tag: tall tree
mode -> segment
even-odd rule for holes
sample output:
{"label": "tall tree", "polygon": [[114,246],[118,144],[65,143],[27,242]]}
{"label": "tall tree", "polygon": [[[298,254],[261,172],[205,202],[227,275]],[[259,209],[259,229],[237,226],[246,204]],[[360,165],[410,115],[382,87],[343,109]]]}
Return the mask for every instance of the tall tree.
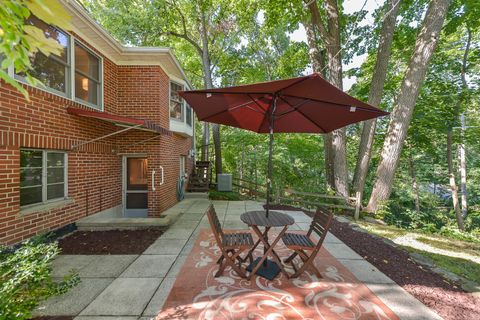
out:
{"label": "tall tree", "polygon": [[[306,31],[308,45],[309,47],[309,55],[313,71],[321,74],[326,79],[326,57],[324,48],[314,23],[317,19],[312,16],[312,19],[304,19],[303,25]],[[335,190],[334,163],[332,144],[332,134],[327,134],[323,136],[326,181],[327,189]]]}
{"label": "tall tree", "polygon": [[[460,116],[461,136],[461,140],[459,146],[459,166],[460,176],[462,217],[464,220],[467,216],[468,212],[467,189],[467,180],[466,157],[465,143],[464,142],[465,136],[464,132],[466,127],[465,118],[465,114],[463,111]],[[472,32],[469,25],[467,20],[466,25],[467,40],[464,53],[462,61],[460,73],[461,83],[461,87],[460,96],[457,103],[465,102],[464,96],[464,92],[468,90],[468,86],[466,78],[466,73],[468,66],[468,58],[470,51],[471,42],[472,36]]]}
{"label": "tall tree", "polygon": [[398,166],[401,153],[414,108],[419,92],[427,71],[428,65],[437,44],[440,34],[451,0],[431,0],[426,13],[419,33],[417,37],[415,47],[401,85],[400,91],[396,105],[392,114],[388,130],[381,154],[381,160],[376,172],[376,178],[367,208],[368,212],[375,212],[379,204],[389,198],[392,188],[395,172]]}
{"label": "tall tree", "polygon": [[449,181],[452,197],[452,201],[455,214],[458,226],[460,230],[464,231],[464,225],[461,210],[458,199],[458,190],[455,177],[452,155],[452,147],[453,143],[452,134],[452,128],[449,128],[447,135],[447,159],[448,169]]}
{"label": "tall tree", "polygon": [[[373,76],[371,81],[368,99],[368,103],[374,106],[379,106],[382,99],[383,91],[387,74],[387,70],[390,58],[392,43],[396,21],[400,6],[401,0],[388,0],[385,6],[385,12],[379,38],[377,54]],[[371,155],[376,127],[376,119],[364,121],[363,125],[353,181],[353,187],[354,193],[360,192],[363,196],[364,187]]]}
{"label": "tall tree", "polygon": [[[316,1],[305,1],[311,17],[311,22],[315,29],[319,34],[324,43],[327,59],[328,81],[340,89],[343,89],[342,59],[341,48],[340,25],[340,15],[338,5],[336,0],[325,0],[321,11]],[[328,134],[325,140],[325,150],[327,169],[331,169],[331,160],[333,157],[333,173],[335,190],[339,195],[348,196],[348,177],[346,153],[346,129],[342,128],[334,131],[332,134]],[[332,174],[327,172],[327,177]],[[323,19],[324,15],[327,18]]]}

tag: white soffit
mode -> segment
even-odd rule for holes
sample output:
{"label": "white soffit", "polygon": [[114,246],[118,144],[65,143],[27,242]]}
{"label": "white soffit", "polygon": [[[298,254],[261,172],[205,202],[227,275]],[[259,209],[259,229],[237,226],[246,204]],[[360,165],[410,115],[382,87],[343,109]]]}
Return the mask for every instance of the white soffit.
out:
{"label": "white soffit", "polygon": [[187,85],[191,88],[191,84],[170,48],[166,47],[128,47],[124,46],[117,41],[99,24],[91,18],[82,5],[75,0],[60,0],[71,17],[72,31],[84,39],[87,43],[92,45],[110,60],[117,65],[160,65],[168,75],[177,78],[184,79]]}

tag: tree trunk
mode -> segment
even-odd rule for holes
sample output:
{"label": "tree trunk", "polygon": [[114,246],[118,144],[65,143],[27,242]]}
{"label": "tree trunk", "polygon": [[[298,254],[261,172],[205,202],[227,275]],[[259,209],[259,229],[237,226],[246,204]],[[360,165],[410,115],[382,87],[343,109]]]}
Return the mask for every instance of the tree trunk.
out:
{"label": "tree trunk", "polygon": [[447,158],[449,178],[450,185],[452,196],[452,200],[455,213],[458,226],[459,229],[463,231],[464,229],[463,219],[461,211],[458,200],[458,194],[453,167],[452,144],[453,144],[452,139],[452,131],[450,128],[447,134]]}
{"label": "tree trunk", "polygon": [[460,182],[461,204],[462,217],[465,219],[468,213],[467,190],[467,184],[466,161],[466,153],[464,140],[465,120],[465,115],[462,113],[460,116],[461,129],[461,133],[460,138],[461,140],[459,144],[459,162]]}
{"label": "tree trunk", "polygon": [[[388,64],[391,53],[391,48],[395,26],[401,0],[389,0],[386,6],[386,11],[381,30],[375,67],[373,76],[369,92],[368,101],[370,105],[376,106],[380,105],[387,73]],[[371,155],[376,127],[376,119],[364,121],[363,125],[357,160],[353,181],[353,189],[354,193],[360,192],[362,198]]]}
{"label": "tree trunk", "polygon": [[437,44],[445,17],[451,0],[432,0],[429,5],[420,31],[417,37],[415,48],[404,77],[396,105],[391,115],[391,119],[381,155],[381,160],[376,172],[376,179],[366,211],[375,212],[379,204],[389,198],[394,178],[408,129],[412,116],[414,107],[427,71],[428,65]]}
{"label": "tree trunk", "polygon": [[[213,88],[213,84],[211,70],[211,66],[210,55],[208,45],[208,39],[207,28],[205,14],[202,10],[201,15],[201,31],[202,53],[202,62],[204,74],[204,84],[206,89]],[[220,124],[212,124],[212,134],[214,142],[215,154],[215,168],[216,174],[222,173],[222,164],[221,147],[220,128]],[[205,124],[204,130],[204,142],[208,142],[208,138],[205,138],[209,136],[208,128],[208,124]],[[206,160],[208,160],[208,143],[203,143],[207,149],[207,155]],[[203,150],[202,152],[202,158],[203,156]],[[216,181],[216,175],[215,178]]]}
{"label": "tree trunk", "polygon": [[[309,54],[313,71],[316,72],[321,73],[324,78],[326,78],[325,71],[325,51],[321,49],[317,33],[315,30],[313,14],[312,15],[312,20],[303,23],[306,30],[308,46],[309,46]],[[332,134],[329,133],[322,136],[324,145],[324,157],[326,181],[326,186],[328,190],[335,190],[334,169],[334,164],[332,145]],[[318,10],[315,5],[314,10]]]}
{"label": "tree trunk", "polygon": [[[340,27],[339,22],[340,19],[336,0],[326,0],[325,5],[327,16],[327,25],[330,38],[326,47],[329,75],[329,82],[336,86],[343,91],[342,72],[341,49]],[[335,189],[338,195],[348,196],[348,177],[346,153],[346,129],[344,128],[333,131],[332,136],[332,148],[333,154]]]}
{"label": "tree trunk", "polygon": [[[463,112],[460,116],[461,134],[461,140],[459,146],[459,163],[460,179],[461,201],[462,216],[464,220],[468,214],[467,187],[466,155],[465,145],[464,141],[465,127],[466,127],[465,120],[465,115]],[[463,103],[463,93],[468,87],[466,79],[466,72],[471,43],[471,38],[472,36],[470,28],[467,25],[467,41],[463,57],[461,71],[462,90],[459,99],[459,103]]]}
{"label": "tree trunk", "polygon": [[415,208],[417,215],[421,214],[420,213],[420,207],[419,190],[417,181],[416,172],[412,155],[410,153],[409,156],[409,170],[412,180],[412,188],[414,196]]}
{"label": "tree trunk", "polygon": [[209,134],[210,130],[209,129],[209,123],[207,122],[203,122],[202,131],[202,137],[201,156],[201,160],[204,161],[208,161],[209,159],[209,145],[210,141]]}

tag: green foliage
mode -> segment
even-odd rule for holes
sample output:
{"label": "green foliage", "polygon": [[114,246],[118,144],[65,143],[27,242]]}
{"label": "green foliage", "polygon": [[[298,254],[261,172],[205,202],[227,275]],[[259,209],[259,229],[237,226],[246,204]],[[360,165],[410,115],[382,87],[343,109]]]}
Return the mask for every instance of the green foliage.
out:
{"label": "green foliage", "polygon": [[212,200],[223,200],[234,201],[238,201],[242,200],[242,198],[240,194],[236,192],[225,192],[213,190],[210,190],[209,193],[209,199]]}
{"label": "green foliage", "polygon": [[[198,46],[202,49],[199,24],[204,13],[207,21],[208,39],[212,75],[216,86],[229,86],[299,76],[309,69],[308,47],[306,43],[293,41],[290,34],[309,21],[310,17],[303,0],[251,0],[229,1],[224,0],[190,1],[141,0],[137,1],[107,0],[83,0],[82,2],[96,19],[119,40],[128,45],[169,46],[174,49],[188,76],[196,87],[202,87],[204,72]],[[450,209],[452,205],[449,196],[446,154],[446,133],[448,127],[458,126],[458,115],[464,111],[467,116],[467,125],[473,127],[465,132],[464,140],[467,151],[469,214],[465,224],[468,232],[474,235],[480,233],[480,218],[478,214],[480,202],[480,146],[478,139],[480,120],[480,67],[479,0],[454,0],[449,10],[445,26],[420,93],[408,133],[407,144],[403,151],[390,200],[375,214],[390,224],[432,232],[454,228],[455,218]],[[325,186],[323,143],[321,136],[304,134],[276,134],[273,159],[274,189],[287,187],[305,192],[327,193]],[[343,3],[339,1],[341,18],[342,58],[346,62],[365,51],[368,55],[362,66],[345,73],[358,78],[350,93],[365,102],[368,98],[375,63],[379,31],[386,12],[383,5],[374,14],[374,22],[365,24],[365,12],[344,13]],[[392,53],[381,108],[391,111],[398,97],[399,89],[415,44],[415,40],[428,4],[429,0],[402,0],[393,40]],[[222,126],[222,151],[224,170],[244,179],[265,185],[268,150],[268,136]],[[370,195],[375,177],[375,169],[379,161],[389,118],[379,118],[365,190],[364,201]],[[347,160],[351,178],[356,161],[361,125],[354,125],[347,129]],[[465,72],[468,82],[464,89],[460,76],[468,30],[473,37]],[[416,212],[410,159],[416,172],[415,176],[419,189],[420,212]],[[461,141],[460,130],[454,130],[455,151]],[[321,18],[325,18],[324,2],[319,2]],[[200,126],[197,122],[196,137],[201,140]],[[360,24],[352,35],[353,26]],[[454,166],[459,167],[455,155]]]}
{"label": "green foliage", "polygon": [[56,41],[50,38],[46,38],[45,34],[38,28],[24,22],[33,14],[47,23],[55,25],[66,30],[70,30],[69,17],[62,5],[55,0],[12,0],[10,1],[2,1],[0,8],[0,78],[17,89],[28,99],[28,93],[19,83],[9,76],[6,70],[9,66],[14,66],[17,73],[25,73],[25,77],[28,83],[35,85],[41,83],[28,73],[31,68],[30,57],[39,51],[47,56],[53,53],[58,54],[61,52],[62,48]]}
{"label": "green foliage", "polygon": [[0,248],[0,320],[15,319],[29,319],[33,310],[37,306],[40,301],[52,296],[65,293],[69,289],[76,285],[79,281],[78,275],[72,274],[66,277],[60,282],[55,282],[51,277],[53,259],[60,253],[56,243],[46,243],[41,239],[31,239],[13,252],[7,250],[7,248]]}
{"label": "green foliage", "polygon": [[425,256],[429,258],[433,261],[435,265],[445,270],[449,271],[466,279],[474,282],[480,285],[480,265],[476,263],[469,260],[441,255],[418,250],[408,247],[406,249],[411,252],[415,252]]}

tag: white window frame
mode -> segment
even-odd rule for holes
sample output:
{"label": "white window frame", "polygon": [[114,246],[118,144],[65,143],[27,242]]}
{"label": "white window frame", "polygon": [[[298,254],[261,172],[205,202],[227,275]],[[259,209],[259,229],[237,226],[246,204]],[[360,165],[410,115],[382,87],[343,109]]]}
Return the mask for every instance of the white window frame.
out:
{"label": "white window frame", "polygon": [[[42,200],[43,201],[25,205],[19,207],[23,208],[27,208],[45,204],[58,201],[60,200],[64,200],[68,199],[68,153],[62,150],[42,149],[25,148],[21,148],[19,152],[26,151],[38,151],[42,152]],[[47,188],[48,184],[47,179],[47,153],[60,153],[64,155],[64,196],[47,200]],[[20,169],[23,167],[19,167]],[[19,188],[22,189],[22,187]]]}
{"label": "white window frame", "polygon": [[185,105],[186,103],[184,99],[182,98],[183,101],[181,105],[182,111],[181,110],[182,115],[182,119],[179,119],[171,116],[170,111],[171,113],[171,106],[172,98],[171,100],[172,87],[172,83],[177,85],[180,86],[184,91],[185,86],[177,81],[171,80],[169,82],[169,111],[169,118],[180,123],[186,123],[186,110]]}
{"label": "white window frame", "polygon": [[[69,62],[67,70],[68,73],[66,87],[68,92],[64,93],[42,85],[34,86],[36,88],[54,95],[67,99],[96,110],[96,111],[104,111],[104,58],[94,52],[82,41],[70,33],[61,29],[60,30],[69,36],[70,42],[69,40],[68,56]],[[76,99],[75,94],[75,57],[74,48],[75,42],[79,43],[83,47],[95,56],[100,59],[100,76],[99,78],[100,84],[99,101],[98,106],[80,99]],[[19,76],[15,74],[14,66],[10,65],[7,71],[9,76],[19,82],[26,85],[31,86],[24,77]]]}
{"label": "white window frame", "polygon": [[[185,103],[185,124],[189,127],[193,127],[193,110],[190,105],[189,105]],[[190,109],[190,123],[188,123],[187,118],[187,108]]]}

